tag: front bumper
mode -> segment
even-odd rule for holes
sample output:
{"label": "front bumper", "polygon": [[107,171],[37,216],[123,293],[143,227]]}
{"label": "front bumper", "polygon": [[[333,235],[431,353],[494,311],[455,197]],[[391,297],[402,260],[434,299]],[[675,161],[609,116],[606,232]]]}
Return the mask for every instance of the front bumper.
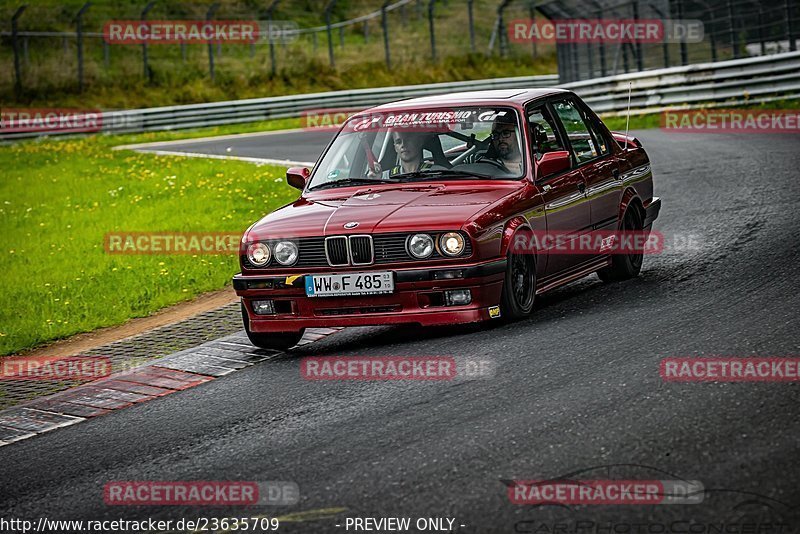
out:
{"label": "front bumper", "polygon": [[[305,328],[344,326],[362,326],[415,323],[423,326],[475,322],[489,319],[489,308],[499,304],[506,267],[506,259],[500,259],[488,262],[423,269],[382,269],[374,267],[348,270],[348,272],[363,272],[390,270],[395,273],[395,289],[392,294],[339,297],[307,297],[304,288],[304,275],[281,275],[277,274],[235,275],[233,281],[234,290],[241,297],[248,315],[251,332],[297,332]],[[470,289],[473,301],[468,305],[444,306],[441,298],[443,291],[450,289]],[[255,299],[270,299],[276,302],[276,313],[271,315],[255,315],[250,302]],[[437,279],[445,271],[459,271],[461,278]]]}

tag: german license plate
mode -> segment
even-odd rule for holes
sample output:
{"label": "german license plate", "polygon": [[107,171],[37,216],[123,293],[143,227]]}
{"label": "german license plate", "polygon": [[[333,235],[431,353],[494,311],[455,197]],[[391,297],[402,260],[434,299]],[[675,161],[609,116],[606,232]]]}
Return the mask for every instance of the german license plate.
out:
{"label": "german license plate", "polygon": [[305,280],[306,295],[310,297],[371,295],[378,294],[388,294],[394,292],[394,280],[392,271],[383,272],[357,273],[340,274],[306,275]]}

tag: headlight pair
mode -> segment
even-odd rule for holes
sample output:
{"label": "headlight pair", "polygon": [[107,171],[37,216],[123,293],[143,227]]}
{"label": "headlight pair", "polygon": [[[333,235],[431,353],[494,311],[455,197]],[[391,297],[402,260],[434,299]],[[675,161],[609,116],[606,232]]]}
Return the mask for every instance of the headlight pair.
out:
{"label": "headlight pair", "polygon": [[[407,239],[407,249],[410,255],[418,259],[425,259],[431,256],[435,248],[434,239],[430,234],[412,234]],[[447,232],[438,237],[439,249],[443,255],[450,257],[456,257],[463,253],[465,246],[465,239],[459,232]]]}
{"label": "headlight pair", "polygon": [[250,244],[247,249],[247,259],[254,265],[258,267],[266,266],[270,261],[273,256],[280,265],[289,266],[297,262],[299,255],[298,247],[293,241],[279,241],[271,248],[267,243],[258,242]]}

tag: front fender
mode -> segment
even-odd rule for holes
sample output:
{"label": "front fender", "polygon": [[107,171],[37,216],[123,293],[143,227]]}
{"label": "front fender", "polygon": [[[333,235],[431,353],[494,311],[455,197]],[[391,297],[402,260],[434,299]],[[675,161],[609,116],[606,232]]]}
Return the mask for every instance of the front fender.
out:
{"label": "front fender", "polygon": [[500,254],[504,257],[507,255],[509,248],[513,242],[513,238],[517,231],[523,229],[531,231],[530,226],[524,218],[519,215],[508,220],[505,225],[501,240]]}

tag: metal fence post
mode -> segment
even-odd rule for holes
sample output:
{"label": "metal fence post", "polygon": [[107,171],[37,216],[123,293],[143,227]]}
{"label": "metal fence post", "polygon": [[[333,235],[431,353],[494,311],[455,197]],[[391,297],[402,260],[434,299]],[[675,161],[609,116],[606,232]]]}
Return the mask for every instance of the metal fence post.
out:
{"label": "metal fence post", "polygon": [[88,10],[91,5],[91,2],[86,2],[76,15],[75,19],[76,25],[77,50],[78,68],[78,86],[79,92],[83,92],[84,86],[83,36],[83,15]]}
{"label": "metal fence post", "polygon": [[[606,55],[606,46],[604,40],[601,39],[598,44],[598,48],[600,63],[600,70],[601,76],[605,77],[607,72]],[[592,1],[593,5],[597,8],[595,15],[598,19],[603,19],[603,10],[599,3],[595,1]]]}
{"label": "metal fence post", "polygon": [[499,5],[497,10],[498,30],[497,36],[499,45],[500,54],[501,58],[506,56],[507,48],[507,30],[504,23],[503,17],[504,11],[511,1],[512,0],[503,0],[503,2]]}
{"label": "metal fence post", "polygon": [[727,6],[729,21],[729,27],[730,41],[734,57],[734,58],[738,59],[740,55],[737,34],[736,36],[735,19],[733,5],[732,0],[727,0]]}
{"label": "metal fence post", "polygon": [[[665,39],[662,45],[662,52],[664,64],[664,68],[669,67],[670,62],[669,55],[669,42],[668,44]],[[651,3],[647,4],[662,20],[666,20],[667,17],[664,16],[664,13]]]}
{"label": "metal fence post", "polygon": [[[146,41],[142,45],[142,50],[143,70],[145,78],[149,81],[152,81],[152,76],[148,64],[148,46]],[[153,0],[147,4],[141,13],[141,19],[143,22],[146,21],[149,11],[153,8],[155,4],[155,0]]]}
{"label": "metal fence post", "polygon": [[796,51],[796,42],[795,37],[793,31],[792,11],[791,6],[791,0],[784,0],[785,13],[786,21],[786,30],[787,36],[789,43],[789,51]]}
{"label": "metal fence post", "polygon": [[336,4],[337,0],[329,0],[324,10],[324,14],[325,18],[328,42],[329,62],[331,67],[335,67],[335,62],[332,38],[331,17],[331,11]]}
{"label": "metal fence post", "polygon": [[[687,44],[685,38],[685,36],[681,36],[680,41],[680,49],[681,65],[688,65],[688,55]],[[683,4],[683,0],[676,0],[677,18],[682,21],[684,17]]]}
{"label": "metal fence post", "polygon": [[384,42],[385,56],[387,70],[391,70],[391,60],[390,53],[389,36],[388,25],[387,8],[392,0],[387,0],[382,4],[381,11],[381,19]]}
{"label": "metal fence post", "polygon": [[428,10],[429,28],[432,60],[435,61],[437,60],[436,48],[435,37],[434,14],[434,8],[436,0],[429,0],[428,6]]}
{"label": "metal fence post", "polygon": [[706,8],[709,17],[708,32],[711,51],[711,58],[713,62],[717,62],[717,50],[715,34],[714,28],[716,20],[715,19],[714,8],[706,2],[701,2]]}
{"label": "metal fence post", "polygon": [[274,78],[276,74],[276,61],[275,50],[272,27],[273,17],[273,13],[276,8],[278,3],[281,0],[273,0],[267,9],[268,33],[269,48],[271,65],[271,74]]}
{"label": "metal fence post", "polygon": [[[642,46],[641,42],[637,39],[636,43],[633,47],[636,57],[637,70],[640,71],[644,70],[643,61],[643,55]],[[631,4],[632,4],[632,9],[633,19],[638,22],[639,18],[639,4],[638,0],[634,0]],[[678,0],[679,4],[682,0]]]}
{"label": "metal fence post", "polygon": [[12,44],[14,56],[15,82],[15,93],[17,98],[19,99],[22,93],[22,86],[20,60],[19,56],[18,33],[18,20],[28,6],[26,5],[21,5],[16,11],[12,17],[11,21],[12,29]]}
{"label": "metal fence post", "polygon": [[[536,0],[531,0],[528,5],[530,21],[532,25],[535,25],[536,19]],[[536,39],[532,39],[532,54],[534,58],[537,56],[537,44]],[[591,55],[591,44],[586,43],[588,47],[588,51]]]}
{"label": "metal fence post", "polygon": [[766,46],[763,25],[764,18],[763,17],[763,8],[760,3],[756,3],[757,9],[757,15],[758,35],[760,46],[760,51],[762,56],[766,56]]}
{"label": "metal fence post", "polygon": [[471,51],[475,53],[475,34],[474,27],[473,10],[473,6],[474,0],[467,0],[469,30]]}
{"label": "metal fence post", "polygon": [[[213,42],[209,41],[207,45],[209,60],[209,69],[211,81],[214,82],[215,80],[214,52]],[[206,21],[211,21],[219,7],[219,3],[213,3],[209,8],[206,14]]]}

